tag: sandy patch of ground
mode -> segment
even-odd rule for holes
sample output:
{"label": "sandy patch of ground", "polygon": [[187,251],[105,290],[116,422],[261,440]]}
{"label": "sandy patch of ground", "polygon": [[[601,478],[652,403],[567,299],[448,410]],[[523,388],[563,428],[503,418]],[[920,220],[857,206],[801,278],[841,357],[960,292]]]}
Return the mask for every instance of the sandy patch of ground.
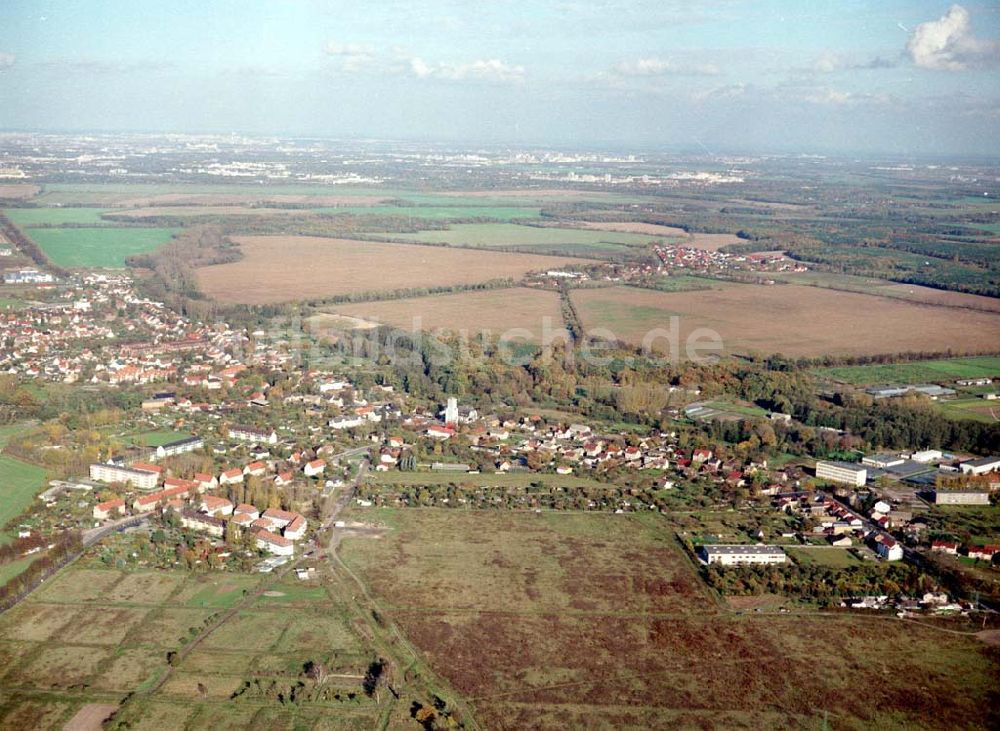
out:
{"label": "sandy patch of ground", "polygon": [[118,708],[118,704],[101,704],[91,703],[83,706],[63,727],[63,731],[99,731],[103,728],[103,724]]}

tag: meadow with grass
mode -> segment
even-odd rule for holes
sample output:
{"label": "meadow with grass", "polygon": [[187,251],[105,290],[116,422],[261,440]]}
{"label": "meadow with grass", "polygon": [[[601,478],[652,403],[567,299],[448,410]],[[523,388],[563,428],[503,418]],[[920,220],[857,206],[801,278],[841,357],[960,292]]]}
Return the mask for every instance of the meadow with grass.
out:
{"label": "meadow with grass", "polygon": [[888,364],[877,364],[820,368],[814,369],[813,373],[819,377],[858,386],[886,384],[914,384],[928,382],[947,382],[962,379],[991,378],[1000,378],[1000,356],[982,356],[978,357],[941,359]]}
{"label": "meadow with grass", "polygon": [[126,264],[126,257],[154,250],[171,239],[180,230],[172,228],[38,228],[28,229],[28,234],[54,263],[65,268],[123,268]]}

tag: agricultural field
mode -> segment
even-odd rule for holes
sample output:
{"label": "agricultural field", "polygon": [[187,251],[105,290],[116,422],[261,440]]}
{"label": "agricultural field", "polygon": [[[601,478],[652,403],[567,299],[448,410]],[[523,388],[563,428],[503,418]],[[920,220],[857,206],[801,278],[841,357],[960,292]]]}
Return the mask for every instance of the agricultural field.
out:
{"label": "agricultural field", "polygon": [[644,246],[662,238],[645,234],[597,230],[531,226],[514,224],[488,224],[457,224],[443,230],[431,230],[414,233],[392,233],[387,235],[394,239],[483,248],[513,248],[529,250],[534,248],[568,254],[612,254],[626,252],[629,247]]}
{"label": "agricultural field", "polygon": [[1000,422],[1000,401],[996,400],[990,401],[975,397],[961,397],[953,399],[945,399],[935,402],[935,406],[947,417],[956,420],[971,420],[986,423],[995,423]]}
{"label": "agricultural field", "polygon": [[1000,356],[982,356],[980,357],[943,359],[890,364],[880,364],[818,368],[812,372],[819,377],[858,386],[866,386],[886,384],[916,384],[930,382],[946,383],[959,379],[970,379],[983,377],[1000,378]]}
{"label": "agricultural field", "polygon": [[[993,348],[1000,329],[1000,313],[923,306],[895,299],[795,285],[762,285],[726,284],[712,290],[678,293],[667,293],[623,287],[573,290],[571,296],[586,329],[604,328],[620,339],[638,345],[656,328],[669,329],[671,316],[679,316],[681,354],[683,358],[685,339],[696,329],[705,328],[720,334],[725,353],[781,353],[791,356],[851,355],[921,350],[985,351]],[[666,352],[669,341],[661,337],[652,342],[654,348]]]}
{"label": "agricultural field", "polygon": [[488,252],[304,236],[254,236],[235,238],[244,256],[240,261],[198,269],[198,276],[202,292],[222,302],[252,304],[262,304],[419,288],[467,285],[499,278],[519,278],[528,272],[571,264],[576,260],[540,255]]}
{"label": "agricultural field", "polygon": [[313,211],[329,215],[348,214],[359,215],[399,216],[401,217],[438,220],[457,219],[489,218],[504,221],[519,219],[534,219],[539,217],[540,207],[485,206],[390,206],[380,205],[369,207],[352,207],[318,208]]}
{"label": "agricultural field", "polygon": [[293,208],[274,208],[262,206],[258,207],[234,205],[169,205],[171,206],[133,208],[107,211],[117,220],[124,219],[144,219],[165,217],[174,218],[188,218],[206,216],[257,216],[266,217],[308,214],[309,209]]}
{"label": "agricultural field", "polygon": [[[410,188],[391,188],[379,186],[336,186],[334,193],[329,186],[303,184],[265,185],[242,183],[169,184],[145,183],[120,184],[96,182],[92,183],[49,183],[37,197],[39,205],[56,206],[79,206],[84,205],[127,208],[166,205],[259,205],[268,203],[309,207],[370,206],[397,200],[420,206],[464,206],[537,207],[550,203],[587,201],[621,203],[632,203],[646,198],[605,192],[562,189],[464,191],[426,191]],[[37,186],[23,186],[34,193],[38,192]]]}
{"label": "agricultural field", "polygon": [[166,243],[179,230],[170,228],[28,228],[28,234],[55,264],[68,268],[121,268],[125,266],[125,258],[130,255],[151,251]]}
{"label": "agricultural field", "polygon": [[811,270],[806,272],[776,272],[768,274],[771,278],[789,283],[806,285],[897,298],[919,303],[996,312],[1000,312],[1000,299],[996,298],[931,288],[918,285],[891,282],[887,280],[826,271]]}
{"label": "agricultural field", "polygon": [[11,539],[10,531],[2,529],[25,511],[45,485],[45,471],[41,468],[4,455],[0,455],[0,542],[5,542]]}
{"label": "agricultural field", "polygon": [[101,214],[105,213],[107,209],[82,207],[45,207],[41,208],[21,208],[7,209],[3,212],[17,227],[60,226],[64,225],[97,226],[107,223],[101,219]]}
{"label": "agricultural field", "polygon": [[685,238],[689,235],[684,229],[666,225],[637,222],[612,222],[590,221],[578,221],[574,220],[571,225],[585,229],[644,234],[659,237],[670,237]]}
{"label": "agricultural field", "polygon": [[537,207],[483,206],[421,206],[351,205],[325,206],[303,208],[295,207],[278,208],[261,206],[256,207],[235,205],[229,206],[212,205],[196,206],[171,206],[137,208],[111,212],[116,219],[144,219],[166,217],[188,218],[206,216],[245,216],[266,217],[319,214],[331,216],[347,214],[356,215],[397,216],[407,218],[440,220],[455,219],[492,218],[506,221],[523,218],[537,218],[541,209]]}
{"label": "agricultural field", "polygon": [[[73,567],[60,573],[43,588],[0,618],[0,728],[59,728],[83,708],[93,712],[88,703],[116,707],[132,694],[120,712],[131,728],[181,728],[186,720],[199,728],[292,727],[314,728],[322,715],[325,728],[373,727],[384,708],[362,694],[360,685],[373,651],[353,629],[346,607],[331,597],[323,584],[304,585],[295,578],[272,580],[267,591],[255,601],[252,596],[180,661],[168,666],[167,653],[179,650],[219,617],[220,612],[244,600],[244,590],[258,590],[262,576],[199,576],[178,572],[127,572]],[[324,697],[285,706],[267,689],[274,683],[291,688],[301,677],[306,661],[322,662],[330,673]],[[247,697],[230,702],[230,696],[247,685]]]}
{"label": "agricultural field", "polygon": [[420,329],[432,331],[445,330],[453,332],[464,331],[472,335],[485,330],[498,336],[514,328],[528,331],[531,337],[523,337],[526,333],[519,334],[516,341],[540,342],[544,332],[551,333],[552,339],[565,342],[567,336],[563,324],[558,293],[518,287],[516,288],[465,292],[416,298],[343,305],[333,309],[332,313],[391,325],[405,330]]}
{"label": "agricultural field", "polygon": [[[707,592],[661,516],[411,510],[353,510],[353,517],[391,527],[381,540],[346,537],[341,548],[345,561],[365,581],[381,609],[465,699],[483,728],[643,727],[814,728],[826,723],[835,728],[905,727],[924,723],[928,707],[944,727],[975,727],[987,724],[998,661],[995,652],[973,639],[919,625],[854,616],[738,615],[729,612]],[[820,671],[814,659],[817,646],[827,648]]]}
{"label": "agricultural field", "polygon": [[0,184],[0,199],[17,200],[23,200],[32,198],[40,192],[40,187],[33,184]]}

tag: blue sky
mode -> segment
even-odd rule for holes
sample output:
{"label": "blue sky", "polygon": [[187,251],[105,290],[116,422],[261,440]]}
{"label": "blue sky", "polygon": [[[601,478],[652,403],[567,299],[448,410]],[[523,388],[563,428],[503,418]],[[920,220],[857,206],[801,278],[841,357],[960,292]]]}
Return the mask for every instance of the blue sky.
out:
{"label": "blue sky", "polygon": [[348,2],[309,0],[40,1],[0,3],[0,128],[241,132],[525,144],[699,147],[722,151],[857,151],[1000,154],[1000,4],[979,0],[960,3],[886,0],[721,0],[709,2],[599,0]]}

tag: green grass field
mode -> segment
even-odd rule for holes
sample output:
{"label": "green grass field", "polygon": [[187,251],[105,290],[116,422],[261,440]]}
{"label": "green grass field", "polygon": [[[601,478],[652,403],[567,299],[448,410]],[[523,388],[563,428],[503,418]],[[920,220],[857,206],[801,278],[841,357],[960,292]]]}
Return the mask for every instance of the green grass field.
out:
{"label": "green grass field", "polygon": [[6,297],[0,297],[0,310],[16,310],[20,309],[25,305],[24,301],[19,299]]}
{"label": "green grass field", "polygon": [[[44,486],[45,471],[41,468],[0,454],[0,530],[1,529],[24,512]],[[5,529],[0,531],[0,542],[6,542],[12,537]]]}
{"label": "green grass field", "polygon": [[159,431],[150,431],[137,434],[132,441],[136,446],[151,447],[157,447],[172,442],[191,437],[191,433],[168,430],[161,430]]}
{"label": "green grass field", "polygon": [[507,221],[515,219],[538,218],[540,211],[539,207],[479,206],[425,206],[399,207],[382,205],[367,207],[330,207],[311,209],[315,212],[330,215],[344,214],[363,215],[395,216],[424,219],[452,219],[491,218]]}
{"label": "green grass field", "polygon": [[997,423],[1000,419],[1000,401],[989,401],[976,397],[970,397],[936,401],[935,404],[942,413],[949,418],[957,420],[971,420],[986,423]]}
{"label": "green grass field", "polygon": [[0,585],[3,585],[24,571],[38,556],[32,555],[4,564],[0,564]]}
{"label": "green grass field", "polygon": [[931,381],[946,381],[982,377],[1000,377],[1000,357],[993,356],[934,360],[895,364],[834,367],[813,369],[813,373],[817,376],[860,386],[883,384],[910,384]]}
{"label": "green grass field", "polygon": [[22,422],[18,423],[10,424],[0,426],[0,448],[6,445],[10,439],[34,426],[34,422]]}
{"label": "green grass field", "polygon": [[5,210],[4,214],[16,225],[20,227],[57,226],[68,224],[85,225],[100,225],[105,222],[99,217],[108,209],[84,207],[47,207],[43,208],[18,208]]}
{"label": "green grass field", "polygon": [[787,554],[802,564],[818,564],[838,568],[848,567],[861,563],[859,559],[847,549],[831,547],[792,547],[786,549]]}
{"label": "green grass field", "polygon": [[393,239],[487,248],[503,248],[507,247],[556,249],[570,253],[574,251],[585,252],[621,252],[632,246],[643,246],[662,238],[642,234],[593,230],[527,226],[509,224],[457,224],[447,229],[404,234],[387,234]]}
{"label": "green grass field", "polygon": [[179,230],[168,228],[82,228],[75,229],[42,228],[29,230],[29,235],[57,265],[69,268],[121,268],[125,266],[125,258],[130,255],[154,250],[168,241]]}

